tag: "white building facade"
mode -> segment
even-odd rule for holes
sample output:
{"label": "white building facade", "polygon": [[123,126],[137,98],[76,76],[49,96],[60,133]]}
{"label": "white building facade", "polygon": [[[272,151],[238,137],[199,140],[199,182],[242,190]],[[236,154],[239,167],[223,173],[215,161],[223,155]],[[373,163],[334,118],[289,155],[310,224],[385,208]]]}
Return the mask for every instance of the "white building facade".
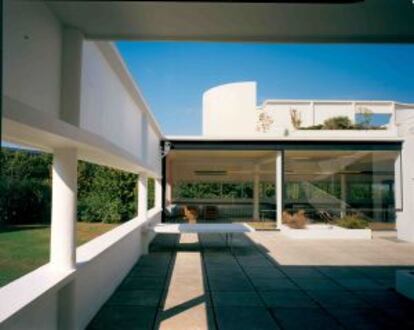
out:
{"label": "white building facade", "polygon": [[[203,94],[203,119],[201,136],[171,136],[166,138],[176,151],[167,162],[167,201],[173,203],[172,180],[186,184],[193,182],[251,182],[253,209],[246,213],[258,219],[261,213],[259,197],[260,193],[254,188],[259,186],[258,180],[274,184],[276,190],[282,191],[283,199],[274,200],[276,210],[293,210],[307,205],[311,208],[341,214],[360,212],[373,221],[395,222],[399,239],[414,241],[414,232],[412,203],[414,175],[412,168],[414,161],[411,150],[414,138],[414,104],[406,104],[394,101],[360,100],[266,100],[261,104],[257,105],[257,84],[253,82],[237,82],[214,87]],[[274,167],[275,160],[263,164],[264,155],[249,155],[235,154],[235,150],[255,152],[269,150],[283,154],[283,170]],[[344,129],[323,126],[326,121],[337,117],[346,117],[351,127]],[[223,196],[215,200],[197,201],[206,204],[219,203]],[[240,164],[244,162],[253,164],[246,167],[233,168],[235,163]],[[193,154],[182,154],[186,159],[180,156],[180,149],[191,150]],[[227,150],[227,155],[214,154],[215,150]],[[227,177],[216,177],[219,171],[226,172]],[[296,189],[301,197],[294,197],[291,191]],[[178,197],[174,202],[190,203]],[[358,199],[352,197],[359,194],[366,195]],[[233,160],[224,160],[234,154]],[[282,215],[278,211],[280,224]],[[368,119],[372,124],[363,123]],[[195,175],[203,172],[203,177]],[[208,171],[214,172],[207,176]]]}

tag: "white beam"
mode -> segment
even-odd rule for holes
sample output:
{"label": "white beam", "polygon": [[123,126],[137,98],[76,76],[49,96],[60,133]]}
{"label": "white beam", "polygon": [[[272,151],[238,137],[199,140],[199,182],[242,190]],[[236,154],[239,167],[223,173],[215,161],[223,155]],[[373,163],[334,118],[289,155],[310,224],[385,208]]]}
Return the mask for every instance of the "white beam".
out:
{"label": "white beam", "polygon": [[63,148],[54,150],[52,181],[52,221],[51,225],[50,262],[55,266],[61,270],[67,270],[74,269],[76,263],[75,252],[76,244],[75,233],[77,206],[77,150],[73,148]]}
{"label": "white beam", "polygon": [[275,184],[276,204],[276,225],[277,229],[281,229],[282,222],[283,202],[283,180],[282,155],[282,151],[276,151],[276,180]]}

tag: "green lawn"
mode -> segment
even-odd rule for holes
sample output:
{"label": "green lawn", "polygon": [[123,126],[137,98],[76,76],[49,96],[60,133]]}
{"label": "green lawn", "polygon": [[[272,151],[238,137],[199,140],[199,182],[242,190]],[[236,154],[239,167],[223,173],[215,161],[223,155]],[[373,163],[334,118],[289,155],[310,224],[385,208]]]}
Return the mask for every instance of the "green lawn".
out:
{"label": "green lawn", "polygon": [[[0,228],[0,287],[31,271],[48,262],[49,256],[50,226],[34,225],[32,226],[16,226],[4,228]],[[110,230],[116,226],[115,224],[91,223],[79,222],[77,225],[77,244],[78,246]]]}

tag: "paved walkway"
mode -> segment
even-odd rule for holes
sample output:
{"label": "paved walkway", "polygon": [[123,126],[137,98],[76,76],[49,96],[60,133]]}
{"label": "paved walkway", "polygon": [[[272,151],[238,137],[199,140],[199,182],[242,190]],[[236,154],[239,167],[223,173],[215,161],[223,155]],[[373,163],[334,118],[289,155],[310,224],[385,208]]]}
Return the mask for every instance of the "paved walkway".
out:
{"label": "paved walkway", "polygon": [[414,265],[414,244],[399,242],[391,235],[381,234],[371,241],[292,241],[274,232],[258,232],[251,235],[237,237],[233,256],[224,246],[224,238],[219,235],[162,235],[157,237],[151,247],[151,253],[141,259],[91,323],[88,329],[226,329],[330,329],[414,329],[414,304],[397,294],[393,289],[395,270]]}

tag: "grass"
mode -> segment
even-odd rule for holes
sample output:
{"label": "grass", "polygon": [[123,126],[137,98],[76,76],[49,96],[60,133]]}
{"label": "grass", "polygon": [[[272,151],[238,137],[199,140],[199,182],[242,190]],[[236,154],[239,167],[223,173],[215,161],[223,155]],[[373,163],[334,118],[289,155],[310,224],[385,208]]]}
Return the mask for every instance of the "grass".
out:
{"label": "grass", "polygon": [[[48,262],[49,256],[50,230],[50,226],[40,225],[33,225],[29,226],[16,226],[0,228],[0,287],[43,265]],[[114,228],[117,224],[92,223],[78,222],[77,227],[77,247],[88,241]]]}

